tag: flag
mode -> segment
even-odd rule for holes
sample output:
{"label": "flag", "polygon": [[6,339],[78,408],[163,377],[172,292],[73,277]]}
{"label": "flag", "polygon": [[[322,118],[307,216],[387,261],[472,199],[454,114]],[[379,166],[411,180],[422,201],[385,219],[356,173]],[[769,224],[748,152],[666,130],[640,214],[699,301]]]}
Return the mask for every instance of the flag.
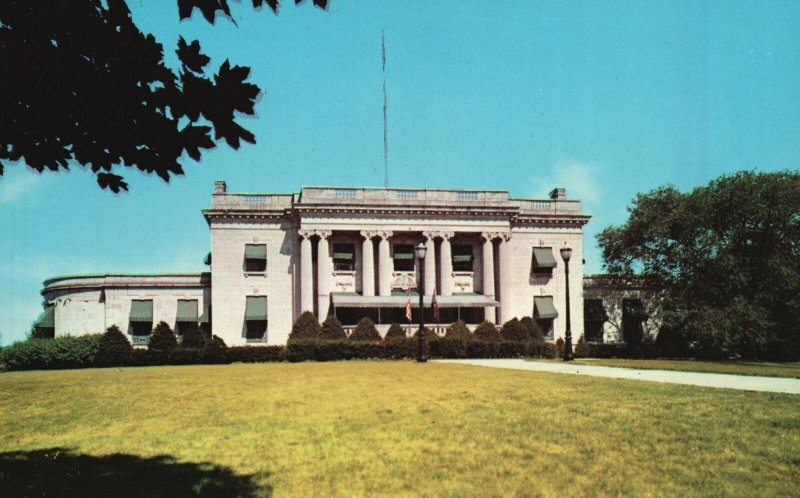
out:
{"label": "flag", "polygon": [[440,324],[440,319],[439,306],[436,297],[436,289],[435,285],[434,285],[432,297],[432,302],[431,304],[435,320],[438,326],[439,322]]}
{"label": "flag", "polygon": [[408,296],[406,307],[406,311],[405,315],[410,324],[412,319],[411,302],[411,298],[410,289],[409,287]]}

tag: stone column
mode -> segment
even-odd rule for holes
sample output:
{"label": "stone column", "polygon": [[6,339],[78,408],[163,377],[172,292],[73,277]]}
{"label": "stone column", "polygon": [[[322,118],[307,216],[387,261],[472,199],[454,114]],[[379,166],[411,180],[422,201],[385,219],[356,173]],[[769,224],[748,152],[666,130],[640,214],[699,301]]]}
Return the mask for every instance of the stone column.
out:
{"label": "stone column", "polygon": [[439,234],[442,238],[441,249],[441,288],[440,295],[445,296],[451,296],[453,287],[453,278],[452,255],[450,241],[454,234],[453,232],[442,232]]}
{"label": "stone column", "polygon": [[[482,270],[483,294],[488,298],[495,299],[494,265],[494,257],[493,240],[496,234],[486,233],[482,233],[483,242],[482,261]],[[496,324],[496,307],[488,305],[485,309],[485,320]]]}
{"label": "stone column", "polygon": [[329,252],[329,247],[328,238],[331,234],[331,231],[325,230],[317,230],[316,233],[320,238],[318,244],[318,283],[317,287],[318,291],[318,319],[323,322],[328,316],[330,305],[330,291],[332,272],[332,259]]}
{"label": "stone column", "polygon": [[436,255],[434,238],[436,234],[432,232],[423,232],[423,235],[426,239],[426,254],[424,262],[425,268],[424,295],[429,296],[433,295],[436,285]]}
{"label": "stone column", "polygon": [[300,309],[301,312],[308,311],[313,311],[313,272],[312,249],[311,237],[314,231],[306,230],[300,230],[298,233],[302,238],[300,246]]}
{"label": "stone column", "polygon": [[372,237],[374,236],[374,232],[370,231],[361,231],[360,234],[364,239],[362,243],[362,292],[363,296],[375,296],[375,283],[374,260],[374,255]]}
{"label": "stone column", "polygon": [[379,243],[379,253],[378,257],[379,269],[379,296],[391,296],[391,287],[393,267],[393,262],[390,255],[390,245],[389,238],[394,234],[390,231],[382,231],[377,233],[380,238]]}
{"label": "stone column", "polygon": [[500,295],[498,300],[500,301],[499,320],[501,324],[513,318],[510,308],[511,300],[511,269],[510,237],[510,233],[499,233],[500,243],[498,247],[499,277],[499,287]]}

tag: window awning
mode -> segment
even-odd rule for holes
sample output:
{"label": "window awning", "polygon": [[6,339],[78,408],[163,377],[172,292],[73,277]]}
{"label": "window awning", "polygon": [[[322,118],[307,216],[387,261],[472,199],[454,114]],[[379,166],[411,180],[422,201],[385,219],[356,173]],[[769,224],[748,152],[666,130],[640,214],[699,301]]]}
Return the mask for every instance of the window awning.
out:
{"label": "window awning", "polygon": [[394,257],[394,259],[399,260],[410,260],[414,258],[414,254],[412,253],[403,253],[395,252]]}
{"label": "window awning", "polygon": [[262,244],[245,244],[245,259],[255,259],[266,260],[267,256],[267,252],[266,245]]}
{"label": "window awning", "polygon": [[198,300],[178,300],[177,305],[177,310],[176,321],[198,322]]}
{"label": "window awning", "polygon": [[352,253],[339,252],[335,252],[333,256],[335,258],[333,259],[344,260],[352,260],[354,256]]}
{"label": "window awning", "polygon": [[34,328],[55,328],[54,318],[55,310],[55,306],[50,305],[39,316],[34,323]]}
{"label": "window awning", "polygon": [[584,321],[592,323],[601,323],[608,320],[608,316],[603,304],[602,299],[586,299],[584,302]]}
{"label": "window awning", "polygon": [[539,319],[553,319],[558,317],[558,313],[554,306],[552,296],[534,296],[534,318]]}
{"label": "window awning", "polygon": [[548,247],[533,247],[533,269],[551,269],[556,267],[556,261],[553,256],[552,248]]}
{"label": "window awning", "polygon": [[153,300],[133,300],[131,303],[131,308],[129,320],[132,322],[153,322]]}
{"label": "window awning", "polygon": [[204,309],[203,314],[198,318],[199,323],[206,324],[210,323],[210,310],[207,305]]}
{"label": "window awning", "polygon": [[454,255],[452,258],[453,262],[468,262],[472,261],[472,255]]}
{"label": "window awning", "polygon": [[268,314],[267,312],[268,308],[267,304],[269,299],[265,296],[247,296],[246,301],[245,320],[267,320]]}
{"label": "window awning", "polygon": [[[394,307],[405,308],[408,301],[408,295],[392,296],[364,296],[359,294],[345,293],[332,293],[332,301],[334,306],[341,307],[370,308],[390,308]],[[480,294],[467,294],[457,295],[447,296],[437,296],[436,300],[439,307],[444,308],[473,307],[488,307],[499,306],[499,302]],[[411,294],[411,308],[419,308],[419,298],[418,294]],[[431,296],[424,296],[424,307],[431,307]]]}

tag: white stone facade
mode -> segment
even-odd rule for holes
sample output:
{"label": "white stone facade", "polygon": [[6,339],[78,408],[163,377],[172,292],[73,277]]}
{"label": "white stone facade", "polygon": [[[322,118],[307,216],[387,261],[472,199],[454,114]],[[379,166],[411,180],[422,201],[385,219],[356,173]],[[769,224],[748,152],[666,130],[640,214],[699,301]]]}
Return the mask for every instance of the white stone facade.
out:
{"label": "white stone facade", "polygon": [[[411,294],[415,324],[418,320],[416,282],[423,271],[426,308],[435,290],[443,325],[460,318],[474,325],[485,319],[500,324],[514,317],[534,316],[534,298],[551,302],[558,316],[541,324],[552,328],[553,338],[563,337],[566,325],[565,264],[558,252],[565,245],[572,249],[569,278],[572,335],[577,339],[583,332],[583,227],[589,218],[581,212],[579,201],[566,200],[563,189],[555,189],[548,200],[511,199],[506,191],[332,188],[308,187],[295,194],[229,194],[223,181],[217,182],[210,209],[203,211],[211,231],[211,272],[188,276],[72,277],[47,281],[43,293],[47,302],[56,305],[55,335],[98,332],[113,323],[130,332],[132,300],[153,299],[153,323],[163,320],[174,327],[178,299],[197,299],[200,313],[207,309],[213,331],[229,345],[254,343],[285,344],[294,319],[303,311],[313,311],[321,321],[329,314],[336,314],[347,328],[364,315],[373,319],[384,331],[393,320],[405,324],[405,308]],[[418,243],[424,243],[428,251],[422,269],[412,253]],[[552,254],[549,265],[534,261],[534,247],[542,254]],[[433,323],[433,313],[426,311],[426,322]]]}

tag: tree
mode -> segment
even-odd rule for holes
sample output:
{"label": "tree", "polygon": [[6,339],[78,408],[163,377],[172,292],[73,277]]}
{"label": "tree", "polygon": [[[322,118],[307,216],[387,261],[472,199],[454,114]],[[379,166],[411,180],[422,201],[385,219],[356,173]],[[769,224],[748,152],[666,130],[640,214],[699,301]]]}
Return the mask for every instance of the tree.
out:
{"label": "tree", "polygon": [[349,337],[350,340],[355,341],[380,341],[381,337],[375,326],[374,322],[368,318],[365,317],[360,320]]}
{"label": "tree", "polygon": [[[100,187],[116,192],[129,188],[120,172],[124,166],[157,175],[166,181],[184,172],[184,153],[197,162],[205,149],[211,149],[221,139],[236,150],[242,141],[255,143],[255,136],[236,122],[236,114],[252,115],[260,88],[248,82],[250,68],[232,65],[226,60],[215,73],[205,70],[211,59],[202,53],[199,42],[179,39],[176,50],[181,66],[177,71],[164,64],[162,45],[151,35],[144,35],[135,24],[124,0],[87,0],[79,2],[44,0],[12,0],[0,3],[0,65],[3,69],[3,90],[0,95],[0,176],[4,171],[4,161],[22,161],[39,173],[67,169],[74,163],[92,170]],[[178,0],[179,16],[186,19],[196,7],[212,23],[218,10],[230,16],[227,0]],[[266,4],[277,13],[278,0],[253,0],[254,8]],[[314,1],[315,5],[325,8],[328,2]]]}
{"label": "tree", "polygon": [[118,366],[128,364],[133,349],[129,340],[120,330],[115,324],[106,329],[100,338],[97,356],[97,363],[101,366]]}
{"label": "tree", "polygon": [[197,323],[193,322],[190,322],[185,325],[182,325],[183,331],[181,345],[184,348],[200,348],[204,346],[207,340],[201,331]]}
{"label": "tree", "polygon": [[613,274],[623,276],[641,276],[663,290],[663,330],[669,334],[670,349],[682,349],[676,341],[696,355],[706,357],[735,356],[792,359],[800,358],[800,189],[800,173],[786,171],[770,173],[745,171],[722,177],[685,194],[668,185],[644,194],[638,194],[629,210],[630,218],[623,226],[606,228],[598,237],[606,268]]}
{"label": "tree", "polygon": [[347,338],[347,336],[340,321],[333,315],[329,315],[322,324],[322,330],[320,336],[321,339],[334,340],[343,340]]}
{"label": "tree", "polygon": [[171,351],[177,347],[177,340],[174,333],[167,323],[161,321],[155,327],[148,343],[148,349],[152,350],[167,351]]}
{"label": "tree", "polygon": [[308,339],[315,339],[319,338],[322,332],[322,327],[312,312],[306,311],[299,315],[292,326],[292,330],[289,336],[289,340]]}

